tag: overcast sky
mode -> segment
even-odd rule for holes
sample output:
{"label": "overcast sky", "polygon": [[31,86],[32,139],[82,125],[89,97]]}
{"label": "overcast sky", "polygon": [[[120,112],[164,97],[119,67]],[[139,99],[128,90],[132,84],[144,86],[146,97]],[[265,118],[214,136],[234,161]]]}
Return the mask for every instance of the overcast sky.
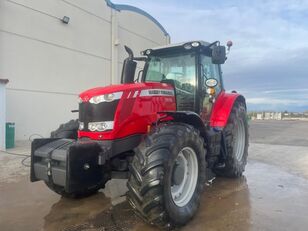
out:
{"label": "overcast sky", "polygon": [[234,45],[227,61],[223,68],[225,86],[227,90],[236,90],[245,95],[250,110],[256,109],[285,110],[301,111],[308,110],[308,0],[303,1],[297,0],[281,0],[263,1],[259,0],[239,1],[218,0],[214,1],[204,0],[179,1],[173,0],[114,0],[113,3],[128,4],[141,8],[157,19],[165,28],[171,36],[171,42],[179,42],[191,40],[201,40],[210,41],[220,40],[224,45],[228,40],[232,40]]}

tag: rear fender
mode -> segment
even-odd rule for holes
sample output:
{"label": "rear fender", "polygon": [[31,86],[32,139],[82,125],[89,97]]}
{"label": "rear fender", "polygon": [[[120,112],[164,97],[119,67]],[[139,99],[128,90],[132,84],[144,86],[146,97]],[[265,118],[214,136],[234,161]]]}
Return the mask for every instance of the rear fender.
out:
{"label": "rear fender", "polygon": [[222,130],[227,124],[231,111],[235,102],[241,102],[246,106],[245,98],[241,95],[237,93],[227,93],[223,90],[218,96],[214,105],[212,111],[210,118],[210,126],[216,129]]}

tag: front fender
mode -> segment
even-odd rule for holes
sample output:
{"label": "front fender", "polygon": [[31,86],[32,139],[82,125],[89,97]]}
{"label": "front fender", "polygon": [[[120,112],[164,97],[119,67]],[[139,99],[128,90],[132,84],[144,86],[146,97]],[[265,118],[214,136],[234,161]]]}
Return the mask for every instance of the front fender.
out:
{"label": "front fender", "polygon": [[210,118],[210,125],[211,127],[221,129],[225,127],[227,123],[232,109],[235,102],[238,101],[244,103],[246,107],[246,105],[245,98],[241,95],[237,93],[227,93],[223,90],[218,96],[215,103],[214,103]]}
{"label": "front fender", "polygon": [[160,113],[165,114],[172,117],[172,121],[177,122],[179,122],[189,124],[191,125],[200,131],[200,134],[203,136],[205,133],[206,128],[203,122],[198,114],[194,112],[188,111],[166,111]]}

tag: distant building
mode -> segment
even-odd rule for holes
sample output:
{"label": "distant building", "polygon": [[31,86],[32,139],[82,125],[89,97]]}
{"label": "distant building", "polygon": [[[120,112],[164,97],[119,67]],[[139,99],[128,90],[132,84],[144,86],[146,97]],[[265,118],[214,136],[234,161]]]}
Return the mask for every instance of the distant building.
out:
{"label": "distant building", "polygon": [[269,112],[265,112],[264,115],[264,120],[270,120],[271,118],[271,113]]}
{"label": "distant building", "polygon": [[[51,130],[55,129],[62,123],[77,117],[77,113],[73,114],[69,110],[79,108],[77,99],[78,93],[90,88],[120,83],[122,64],[127,55],[124,49],[124,45],[129,46],[138,57],[140,50],[169,44],[170,38],[167,32],[159,22],[146,12],[133,6],[113,4],[110,0],[77,0],[19,1],[0,1],[0,78],[5,78],[10,80],[6,87],[6,117],[8,122],[16,122],[16,140],[26,140],[31,134],[38,133],[45,137],[49,136]],[[2,121],[0,128],[4,126]]]}
{"label": "distant building", "polygon": [[282,113],[281,112],[277,112],[275,113],[274,114],[274,119],[277,120],[282,120]]}
{"label": "distant building", "polygon": [[282,112],[254,112],[252,116],[253,119],[262,120],[282,120]]}
{"label": "distant building", "polygon": [[263,113],[258,113],[256,119],[259,120],[263,120]]}
{"label": "distant building", "polygon": [[298,113],[300,112],[288,112],[284,111],[286,112],[249,112],[250,118],[253,120],[293,120],[299,120],[308,121],[308,112]]}

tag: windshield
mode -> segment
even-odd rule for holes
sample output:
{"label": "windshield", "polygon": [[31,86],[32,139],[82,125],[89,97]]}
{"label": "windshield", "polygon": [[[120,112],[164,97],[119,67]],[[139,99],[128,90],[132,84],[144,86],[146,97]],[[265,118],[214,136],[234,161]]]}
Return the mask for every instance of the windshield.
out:
{"label": "windshield", "polygon": [[196,71],[195,58],[195,54],[173,54],[175,55],[156,57],[154,56],[150,58],[147,71],[145,78],[145,82],[161,82],[164,80],[174,80],[175,86],[178,89],[186,91],[193,93],[195,89],[196,83]]}
{"label": "windshield", "polygon": [[165,56],[156,57],[154,56],[150,57],[147,72],[145,76],[145,82],[162,82],[170,80],[173,80],[176,92],[177,110],[190,111],[194,111],[195,105],[196,83],[196,55],[191,53],[189,54],[176,54]]}

